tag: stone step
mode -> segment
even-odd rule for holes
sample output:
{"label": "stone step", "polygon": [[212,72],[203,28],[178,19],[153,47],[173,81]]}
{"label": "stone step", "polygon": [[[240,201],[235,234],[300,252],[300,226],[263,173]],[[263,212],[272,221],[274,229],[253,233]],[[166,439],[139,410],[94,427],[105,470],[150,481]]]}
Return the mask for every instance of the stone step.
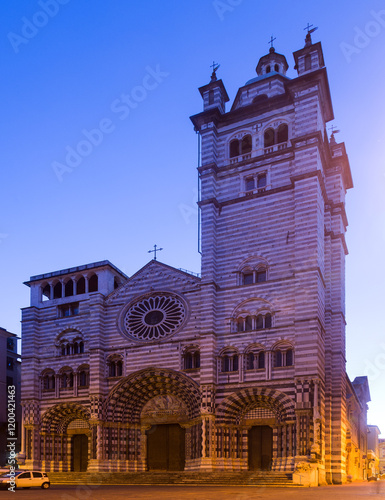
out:
{"label": "stone step", "polygon": [[293,486],[291,472],[256,471],[234,472],[223,471],[209,472],[170,472],[155,471],[151,472],[135,472],[129,473],[125,472],[97,473],[55,472],[48,473],[50,479],[53,484],[63,484],[67,483],[78,484],[150,484],[172,484],[191,485],[200,484],[223,485],[238,485],[281,486]]}

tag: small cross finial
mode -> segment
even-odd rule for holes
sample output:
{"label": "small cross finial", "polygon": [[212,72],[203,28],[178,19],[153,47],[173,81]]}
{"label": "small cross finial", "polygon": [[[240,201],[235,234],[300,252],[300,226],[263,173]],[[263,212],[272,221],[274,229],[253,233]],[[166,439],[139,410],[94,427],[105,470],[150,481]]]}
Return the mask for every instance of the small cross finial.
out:
{"label": "small cross finial", "polygon": [[305,45],[306,47],[312,45],[311,34],[318,29],[318,27],[313,27],[313,24],[311,24],[307,23],[307,26],[303,29],[306,30],[307,30],[307,32],[305,40]]}
{"label": "small cross finial", "polygon": [[216,72],[220,66],[221,65],[217,63],[216,64],[214,60],[213,63],[210,67],[214,69],[213,70],[211,76],[211,81],[217,81]]}
{"label": "small cross finial", "polygon": [[271,35],[270,41],[267,43],[270,44],[270,48],[273,48],[273,43],[276,39],[277,38],[272,36],[274,35]]}
{"label": "small cross finial", "polygon": [[162,248],[158,248],[156,244],[154,246],[154,250],[149,250],[148,253],[154,253],[154,255],[153,260],[157,260],[157,256],[156,253],[164,249]]}

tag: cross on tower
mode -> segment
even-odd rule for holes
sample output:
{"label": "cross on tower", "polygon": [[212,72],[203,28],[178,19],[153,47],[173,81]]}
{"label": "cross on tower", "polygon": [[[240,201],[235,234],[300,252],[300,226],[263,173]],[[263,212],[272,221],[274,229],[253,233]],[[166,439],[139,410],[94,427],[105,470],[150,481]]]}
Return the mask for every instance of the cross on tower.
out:
{"label": "cross on tower", "polygon": [[271,46],[272,49],[273,47],[273,43],[276,39],[277,38],[272,36],[274,35],[271,35],[271,38],[269,42],[268,42]]}
{"label": "cross on tower", "polygon": [[318,29],[318,27],[312,27],[315,25],[307,23],[307,26],[303,29],[308,31],[306,32],[309,34],[310,34],[314,32],[314,31]]}
{"label": "cross on tower", "polygon": [[148,253],[154,253],[154,257],[152,258],[155,260],[157,260],[157,255],[156,257],[157,252],[161,251],[162,250],[164,249],[162,248],[158,248],[156,244],[154,246],[154,250],[149,250]]}
{"label": "cross on tower", "polygon": [[339,131],[336,127],[335,125],[331,125],[329,129],[330,131],[331,129],[331,133],[334,134],[339,132]]}
{"label": "cross on tower", "polygon": [[220,65],[217,62],[216,64],[214,60],[213,63],[210,67],[213,68],[213,72],[216,72]]}

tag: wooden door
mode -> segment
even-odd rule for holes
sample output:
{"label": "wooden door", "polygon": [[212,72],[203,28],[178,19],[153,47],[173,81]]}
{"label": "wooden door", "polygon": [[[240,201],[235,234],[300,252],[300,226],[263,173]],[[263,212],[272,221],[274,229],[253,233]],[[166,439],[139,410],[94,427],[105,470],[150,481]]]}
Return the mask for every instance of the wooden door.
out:
{"label": "wooden door", "polygon": [[249,470],[271,470],[272,454],[273,431],[271,427],[267,426],[253,426],[248,433],[248,464]]}
{"label": "wooden door", "polygon": [[84,434],[78,434],[73,436],[72,441],[72,465],[71,469],[75,472],[83,472],[87,471],[88,461],[88,437]]}
{"label": "wooden door", "polygon": [[147,458],[148,470],[184,470],[185,462],[185,430],[181,428],[178,424],[163,424],[153,426],[147,433]]}

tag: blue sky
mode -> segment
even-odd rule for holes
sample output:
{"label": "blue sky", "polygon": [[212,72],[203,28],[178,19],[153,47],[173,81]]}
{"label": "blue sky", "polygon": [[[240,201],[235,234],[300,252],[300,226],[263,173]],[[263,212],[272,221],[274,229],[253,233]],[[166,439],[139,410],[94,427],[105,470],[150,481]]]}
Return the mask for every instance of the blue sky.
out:
{"label": "blue sky", "polygon": [[[0,272],[1,326],[20,334],[20,308],[29,305],[29,290],[21,283],[36,274],[107,259],[130,276],[151,258],[147,252],[155,243],[164,248],[159,257],[164,263],[200,272],[196,225],[197,141],[189,116],[203,109],[198,87],[208,83],[213,60],[221,64],[219,71],[232,102],[239,87],[254,76],[258,59],[268,51],[268,40],[274,34],[276,51],[285,54],[289,65],[288,77],[295,77],[292,52],[303,46],[307,22],[318,26],[312,41],[322,41],[336,119],[332,123],[340,130],[337,139],[346,143],[355,187],[347,193],[348,232],[347,283],[347,353],[349,377],[368,374],[372,395],[368,422],[378,425],[385,435],[385,321],[384,310],[385,198],[384,141],[385,21],[385,1],[352,2],[347,0],[312,3],[307,1],[265,3],[249,0],[142,1],[138,2],[93,0],[21,0],[1,3],[0,65],[1,71],[2,118],[1,123]],[[73,168],[60,173],[52,165],[65,164],[66,155],[86,138],[91,133],[95,145],[80,158],[73,159]],[[124,104],[126,96],[136,95],[136,103]],[[146,93],[137,88],[147,83]]]}

